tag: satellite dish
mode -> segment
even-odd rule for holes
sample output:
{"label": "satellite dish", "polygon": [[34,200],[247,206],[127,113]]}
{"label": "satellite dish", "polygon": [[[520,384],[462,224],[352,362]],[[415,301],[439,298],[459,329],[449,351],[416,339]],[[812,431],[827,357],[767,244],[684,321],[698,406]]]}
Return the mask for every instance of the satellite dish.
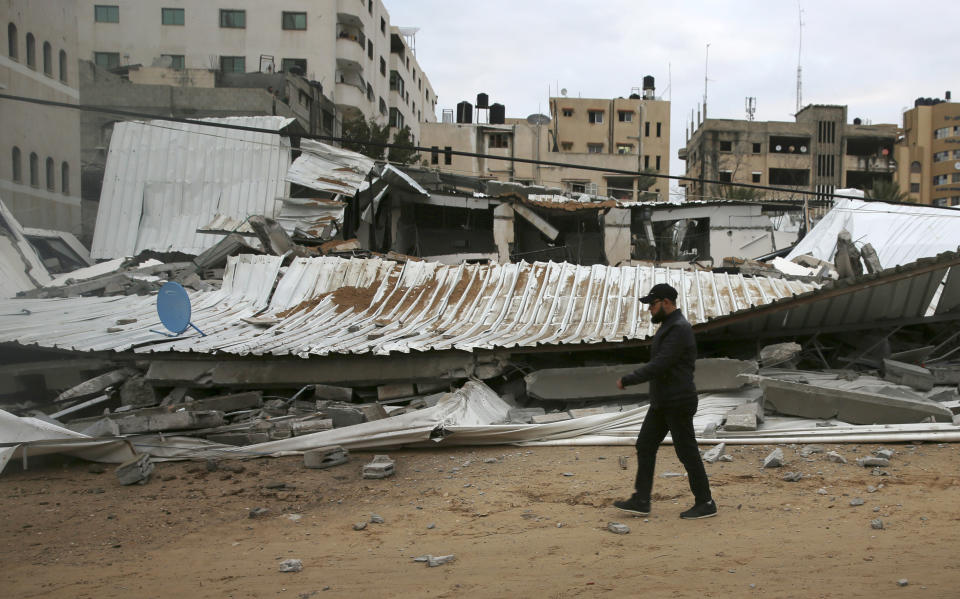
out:
{"label": "satellite dish", "polygon": [[529,124],[534,125],[545,125],[550,123],[551,121],[550,117],[544,114],[535,113],[528,116],[526,120]]}
{"label": "satellite dish", "polygon": [[801,145],[803,146],[800,146],[800,150],[802,153],[806,153],[807,152],[807,148],[805,145]]}
{"label": "satellite dish", "polygon": [[169,281],[160,288],[157,297],[157,311],[161,322],[171,333],[151,329],[151,331],[171,337],[176,337],[186,331],[188,327],[192,327],[203,336],[207,335],[190,322],[191,314],[191,306],[189,296],[183,286],[176,282]]}
{"label": "satellite dish", "polygon": [[562,88],[560,91],[561,95],[565,97],[566,97],[567,93],[567,89],[566,88]]}
{"label": "satellite dish", "polygon": [[778,152],[782,150],[782,146],[778,144],[775,148]]}

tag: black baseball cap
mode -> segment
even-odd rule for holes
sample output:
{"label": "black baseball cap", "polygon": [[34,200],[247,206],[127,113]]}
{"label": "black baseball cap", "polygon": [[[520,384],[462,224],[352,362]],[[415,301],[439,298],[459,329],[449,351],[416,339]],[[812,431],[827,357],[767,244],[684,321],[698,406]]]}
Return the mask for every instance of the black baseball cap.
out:
{"label": "black baseball cap", "polygon": [[641,303],[649,304],[657,300],[662,300],[666,299],[675,302],[678,296],[678,291],[670,285],[665,283],[661,283],[653,286],[647,295],[640,298]]}

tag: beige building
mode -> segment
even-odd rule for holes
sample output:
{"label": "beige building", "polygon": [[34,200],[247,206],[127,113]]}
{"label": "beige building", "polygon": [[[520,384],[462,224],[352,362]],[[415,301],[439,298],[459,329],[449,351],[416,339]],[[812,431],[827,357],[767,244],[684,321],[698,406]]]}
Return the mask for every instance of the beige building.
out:
{"label": "beige building", "polygon": [[[667,179],[655,179],[648,189],[638,189],[638,176],[629,174],[609,174],[570,167],[560,167],[511,162],[509,158],[517,158],[560,162],[637,173],[645,170],[669,175],[670,102],[654,98],[653,77],[646,77],[643,95],[633,94],[628,98],[604,99],[550,97],[550,118],[505,118],[502,123],[441,122],[422,125],[422,145],[436,148],[435,152],[423,155],[427,165],[445,172],[561,188],[567,191],[632,199],[640,197],[666,199]],[[503,159],[446,155],[444,149],[499,156]]]}
{"label": "beige building", "polygon": [[946,93],[946,101],[918,97],[913,108],[903,114],[903,137],[895,149],[898,164],[897,177],[901,191],[908,194],[911,200],[918,203],[939,206],[960,206],[960,104],[950,102],[950,92]]}
{"label": "beige building", "polygon": [[89,59],[105,69],[140,64],[146,66],[168,65],[178,69],[212,69],[227,73],[293,71],[319,83],[325,95],[335,102],[342,118],[357,115],[409,126],[415,140],[420,140],[419,123],[435,121],[436,95],[413,52],[415,29],[391,27],[389,14],[380,0],[338,0],[330,3],[311,0],[286,0],[281,4],[256,0],[217,0],[201,2],[182,0],[77,0],[77,17],[80,58]]}
{"label": "beige building", "polygon": [[802,199],[803,195],[725,186],[725,182],[744,183],[815,192],[821,197],[827,197],[840,187],[871,190],[875,181],[892,181],[897,166],[892,154],[899,127],[891,124],[870,125],[855,117],[852,124],[847,123],[847,107],[834,105],[808,105],[796,114],[795,122],[757,121],[725,119],[707,119],[698,125],[679,152],[679,158],[686,161],[686,176],[696,180],[682,183],[690,200],[724,198],[748,199],[758,197],[774,200]]}
{"label": "beige building", "polygon": [[[4,157],[0,174],[0,197],[23,226],[69,231],[80,233],[80,111],[71,109],[51,107],[9,100],[0,100],[0,151]],[[7,94],[71,104],[79,103],[75,1],[71,0],[40,2],[25,0],[8,0],[0,4],[0,21],[6,42],[0,55],[0,91]]]}

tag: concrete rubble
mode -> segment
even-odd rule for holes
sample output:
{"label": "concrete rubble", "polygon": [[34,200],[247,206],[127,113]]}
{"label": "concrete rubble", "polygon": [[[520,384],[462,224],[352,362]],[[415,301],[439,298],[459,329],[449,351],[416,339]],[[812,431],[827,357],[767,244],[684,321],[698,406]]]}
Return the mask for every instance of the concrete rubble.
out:
{"label": "concrete rubble", "polygon": [[386,455],[376,455],[372,461],[364,465],[362,471],[362,477],[366,479],[380,479],[389,477],[395,474],[395,462]]}

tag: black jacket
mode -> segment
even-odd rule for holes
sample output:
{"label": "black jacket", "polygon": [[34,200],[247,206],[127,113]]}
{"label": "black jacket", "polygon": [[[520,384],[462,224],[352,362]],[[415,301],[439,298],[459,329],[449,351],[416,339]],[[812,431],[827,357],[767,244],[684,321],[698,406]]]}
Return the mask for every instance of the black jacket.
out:
{"label": "black jacket", "polygon": [[633,385],[649,381],[651,405],[679,404],[697,401],[697,393],[694,381],[694,373],[697,354],[696,345],[691,326],[678,308],[663,321],[653,338],[650,361],[622,379],[623,386]]}

